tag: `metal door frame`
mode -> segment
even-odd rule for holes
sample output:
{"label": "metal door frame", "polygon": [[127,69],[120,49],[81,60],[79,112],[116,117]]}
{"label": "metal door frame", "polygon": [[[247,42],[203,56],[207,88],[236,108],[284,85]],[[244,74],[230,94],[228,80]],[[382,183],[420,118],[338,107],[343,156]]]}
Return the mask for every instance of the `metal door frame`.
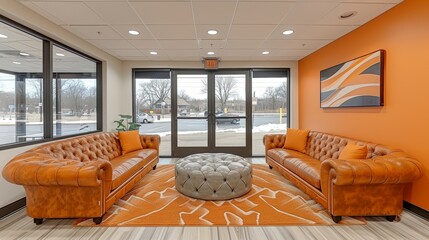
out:
{"label": "metal door frame", "polygon": [[[212,71],[197,69],[193,70],[172,70],[171,81],[171,125],[171,151],[172,157],[183,157],[193,153],[214,152],[233,153],[245,157],[252,157],[252,151],[252,95],[251,93],[252,89],[249,69],[225,69]],[[215,76],[224,74],[245,74],[245,97],[246,105],[245,116],[239,118],[246,120],[246,144],[242,147],[216,147],[216,128],[215,105]],[[182,117],[178,116],[177,107],[177,76],[183,74],[207,74],[208,87],[207,91],[208,117],[194,117],[191,119],[207,119],[208,123],[208,147],[178,147],[178,128],[177,123],[178,119],[189,119],[186,117]]]}

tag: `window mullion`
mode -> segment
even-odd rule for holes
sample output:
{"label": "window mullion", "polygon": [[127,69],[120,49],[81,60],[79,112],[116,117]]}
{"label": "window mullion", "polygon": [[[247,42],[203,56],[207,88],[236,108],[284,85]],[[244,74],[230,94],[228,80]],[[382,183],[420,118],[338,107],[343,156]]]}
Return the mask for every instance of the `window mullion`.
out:
{"label": "window mullion", "polygon": [[53,139],[53,123],[52,125],[53,119],[53,93],[52,95],[53,87],[52,81],[53,73],[53,66],[52,53],[53,45],[51,41],[44,40],[43,43],[43,114],[44,122],[43,120],[44,130],[44,139]]}

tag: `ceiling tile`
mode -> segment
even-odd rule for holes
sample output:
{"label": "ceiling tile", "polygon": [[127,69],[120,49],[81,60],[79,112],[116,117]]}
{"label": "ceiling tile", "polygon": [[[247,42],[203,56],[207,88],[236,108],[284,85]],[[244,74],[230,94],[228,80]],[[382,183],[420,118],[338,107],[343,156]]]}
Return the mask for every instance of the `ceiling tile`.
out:
{"label": "ceiling tile", "polygon": [[194,24],[192,16],[191,2],[130,2],[131,6],[133,6],[140,17],[145,24]]}
{"label": "ceiling tile", "polygon": [[232,21],[235,12],[236,2],[192,2],[193,11],[196,24],[230,24]]}
{"label": "ceiling tile", "polygon": [[222,61],[247,61],[252,60],[252,56],[222,56],[220,59],[219,66],[221,69],[222,65]]}
{"label": "ceiling tile", "polygon": [[131,50],[136,48],[130,44],[127,40],[87,40],[91,43],[96,46],[100,47],[104,49],[127,49]]}
{"label": "ceiling tile", "polygon": [[261,56],[255,56],[250,59],[253,61],[295,61],[299,60],[303,58],[302,56],[269,56],[263,55]]}
{"label": "ceiling tile", "polygon": [[146,25],[148,29],[152,32],[155,38],[159,40],[162,39],[195,39],[196,37],[195,29],[194,25]]}
{"label": "ceiling tile", "polygon": [[228,36],[228,39],[244,39],[246,40],[251,39],[249,40],[256,39],[266,39],[276,26],[277,25],[232,25],[231,28],[230,32]]}
{"label": "ceiling tile", "polygon": [[219,49],[223,49],[225,46],[225,40],[198,40],[197,43],[199,48],[203,48],[208,50]]}
{"label": "ceiling tile", "polygon": [[222,56],[252,56],[256,55],[260,53],[260,51],[256,49],[231,49],[227,50],[224,50]]}
{"label": "ceiling tile", "polygon": [[[302,34],[304,34],[308,29],[311,25],[299,25],[295,24],[289,25],[279,24],[274,30],[269,37],[269,39],[303,39]],[[286,30],[293,30],[294,32],[293,34],[289,35],[283,35],[283,32]]]}
{"label": "ceiling tile", "polygon": [[287,12],[291,10],[295,3],[291,2],[271,2],[267,3],[263,2],[239,2],[237,10],[234,19],[234,24],[278,24],[286,16]]}
{"label": "ceiling tile", "polygon": [[291,50],[281,50],[271,51],[270,54],[272,56],[306,56],[313,52],[313,50],[301,50],[293,49]]}
{"label": "ceiling tile", "polygon": [[[127,2],[88,2],[87,0],[86,5],[88,6],[102,18],[106,23],[111,24],[142,24],[139,18],[132,8],[131,8]],[[120,11],[117,10],[120,9]]]}
{"label": "ceiling tile", "polygon": [[[212,24],[214,25],[196,25],[197,37],[199,39],[225,39],[228,33],[229,29],[229,25],[218,25]],[[215,35],[210,35],[206,32],[208,32],[208,30],[216,30],[218,33]]]}
{"label": "ceiling tile", "polygon": [[[34,2],[35,5],[44,11],[48,13],[61,21],[62,23],[70,25],[102,25],[106,23],[87,6],[82,2]],[[76,16],[78,12],[78,17]]]}
{"label": "ceiling tile", "polygon": [[263,43],[263,40],[227,40],[225,48],[228,49],[256,49],[260,48],[262,43]]}
{"label": "ceiling tile", "polygon": [[92,39],[122,39],[122,36],[121,36],[109,26],[79,26],[73,25],[67,27],[68,30],[74,33],[82,38],[87,40]]}
{"label": "ceiling tile", "polygon": [[[169,58],[169,60],[174,61],[182,61],[180,62],[187,61],[201,61],[202,59],[201,57],[193,56],[188,56],[184,57],[178,56],[173,56]],[[201,67],[203,67],[203,64],[201,64]]]}
{"label": "ceiling tile", "polygon": [[[361,25],[367,22],[386,11],[396,4],[374,4],[352,3],[342,3],[339,5],[320,20],[318,24],[327,25]],[[358,13],[354,16],[346,19],[340,19],[340,15],[351,11],[355,11]]]}
{"label": "ceiling tile", "polygon": [[201,55],[200,51],[195,49],[196,50],[192,50],[188,49],[189,50],[182,49],[184,50],[172,50],[164,51],[164,55],[167,55],[171,57],[185,56],[187,57],[192,56],[196,57],[194,56],[200,57]]}
{"label": "ceiling tile", "polygon": [[115,49],[111,49],[113,50],[109,50],[109,52],[116,56],[125,57],[136,57],[145,56],[145,54],[138,50],[127,50]]}
{"label": "ceiling tile", "polygon": [[274,40],[266,40],[261,46],[262,48],[267,49],[317,49],[330,43],[333,40],[314,40],[310,39],[294,40],[287,39],[279,40],[281,39],[278,39]]}
{"label": "ceiling tile", "polygon": [[148,50],[156,50],[161,48],[161,46],[157,40],[129,40],[130,44],[131,44],[138,49],[143,50],[141,49]]}
{"label": "ceiling tile", "polygon": [[338,38],[353,30],[359,26],[313,26],[308,28],[306,32],[300,35],[303,39],[308,39],[319,40],[328,39],[333,40]]}
{"label": "ceiling tile", "polygon": [[145,61],[149,60],[149,57],[145,56],[142,56],[138,57],[119,57],[119,59],[129,61]]}
{"label": "ceiling tile", "polygon": [[159,41],[161,45],[164,49],[197,49],[197,41],[195,40],[159,40]]}
{"label": "ceiling tile", "polygon": [[336,2],[322,1],[298,1],[295,5],[292,11],[291,10],[283,20],[281,24],[318,24],[318,21],[323,17],[330,11],[340,4]]}
{"label": "ceiling tile", "polygon": [[[78,0],[17,0],[29,8],[80,37],[87,40],[96,46],[123,60],[186,61],[199,61],[203,57],[218,57],[225,61],[233,61],[298,60],[351,31],[400,2],[402,0],[216,0]],[[34,40],[12,32],[9,41],[14,48],[0,44],[0,48],[17,49],[40,52],[40,43],[36,50],[31,50]],[[337,16],[348,11],[358,11],[355,17],[342,21]],[[292,35],[285,36],[281,33],[287,29],[295,30]],[[129,35],[128,30],[136,30],[141,33],[137,36]],[[207,35],[209,29],[218,30],[218,35]],[[261,55],[263,50],[271,51],[269,55]],[[150,55],[149,51],[157,51],[159,55]],[[207,51],[214,51],[215,55],[208,55]],[[4,31],[0,23],[0,32]]]}
{"label": "ceiling tile", "polygon": [[[145,25],[139,24],[141,25],[137,25],[131,24],[133,25],[112,25],[112,28],[121,35],[124,39],[131,40],[145,39],[146,40],[150,39],[154,39],[153,34],[147,29]],[[141,34],[137,35],[132,35],[127,32],[130,30],[134,30],[139,32]]]}

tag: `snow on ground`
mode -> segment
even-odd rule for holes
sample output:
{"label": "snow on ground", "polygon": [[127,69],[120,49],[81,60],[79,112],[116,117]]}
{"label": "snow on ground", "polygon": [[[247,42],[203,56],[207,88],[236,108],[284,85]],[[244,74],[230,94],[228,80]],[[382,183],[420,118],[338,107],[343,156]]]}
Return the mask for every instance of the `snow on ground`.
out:
{"label": "snow on ground", "polygon": [[[252,129],[252,133],[256,133],[260,132],[264,133],[273,132],[285,132],[286,130],[286,124],[265,124],[267,125],[262,125],[255,127]],[[246,128],[242,127],[241,128],[227,129],[217,129],[216,132],[218,133],[227,132],[244,133]],[[192,134],[207,133],[207,129],[206,131],[184,131],[178,132],[178,135],[185,135]],[[169,135],[171,135],[171,132],[163,132],[159,133],[156,133],[162,137]]]}

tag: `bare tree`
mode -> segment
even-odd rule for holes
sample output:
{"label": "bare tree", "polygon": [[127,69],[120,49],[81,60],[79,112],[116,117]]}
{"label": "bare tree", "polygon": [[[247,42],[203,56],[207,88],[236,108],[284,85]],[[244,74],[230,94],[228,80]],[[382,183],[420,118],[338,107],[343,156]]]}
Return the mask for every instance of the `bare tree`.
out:
{"label": "bare tree", "polygon": [[92,87],[88,89],[87,90],[87,95],[84,102],[85,102],[85,109],[84,109],[89,115],[91,112],[91,110],[95,110],[96,108],[96,93],[97,89],[96,87]]}
{"label": "bare tree", "polygon": [[78,79],[72,79],[68,80],[63,80],[62,83],[62,92],[61,90],[62,97],[61,95],[62,106],[70,108],[73,112],[74,115],[81,116],[85,106],[85,98],[88,96],[88,92],[82,80]]}
{"label": "bare tree", "polygon": [[15,102],[15,94],[14,92],[10,92],[0,91],[0,107],[1,111],[5,112],[5,113],[10,111],[9,107],[10,105],[14,106]]}
{"label": "bare tree", "polygon": [[[231,77],[225,77],[217,76],[215,82],[215,90],[216,100],[219,102],[219,106],[222,111],[225,109],[227,101],[236,93],[234,89],[237,83],[236,79],[235,79]],[[202,84],[203,83],[205,87],[201,90],[203,93],[207,93],[207,80],[202,80]]]}
{"label": "bare tree", "polygon": [[276,104],[278,96],[278,91],[273,87],[267,87],[264,93],[264,98],[269,99],[272,107],[272,109],[274,109],[276,108]]}
{"label": "bare tree", "polygon": [[148,104],[149,108],[153,108],[153,105],[158,102],[163,102],[168,97],[169,97],[171,89],[171,85],[170,80],[166,79],[156,79],[154,80],[150,80],[150,82],[148,83],[141,83],[140,86],[142,90],[141,95],[140,93],[141,101],[144,103]]}
{"label": "bare tree", "polygon": [[26,103],[29,108],[30,113],[31,111],[35,111],[38,106],[39,108],[39,103],[42,103],[42,91],[41,93],[42,87],[42,79],[26,79],[26,98],[27,102]]}
{"label": "bare tree", "polygon": [[191,100],[191,97],[187,94],[185,90],[182,89],[178,94],[178,98],[180,98],[188,102]]}
{"label": "bare tree", "polygon": [[288,98],[288,94],[287,83],[285,80],[280,86],[276,88],[276,92],[278,93],[278,97],[282,99],[282,105],[284,108],[287,104]]}

